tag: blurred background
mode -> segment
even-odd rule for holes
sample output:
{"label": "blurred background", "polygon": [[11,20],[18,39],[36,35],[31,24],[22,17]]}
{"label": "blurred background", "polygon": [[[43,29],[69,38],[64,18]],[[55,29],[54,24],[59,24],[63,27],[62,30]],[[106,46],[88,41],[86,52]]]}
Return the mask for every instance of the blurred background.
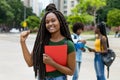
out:
{"label": "blurred background", "polygon": [[38,30],[41,19],[43,16],[45,12],[44,10],[47,4],[48,5],[50,3],[54,3],[59,11],[61,11],[64,15],[66,19],[71,31],[72,25],[76,22],[81,22],[85,24],[85,31],[90,32],[93,30],[97,23],[101,22],[105,22],[106,24],[107,33],[110,34],[116,34],[115,38],[120,36],[119,29],[120,31],[120,0],[0,0],[0,32],[21,32],[21,31],[29,29],[35,32]]}
{"label": "blurred background", "polygon": [[[54,3],[59,11],[61,11],[65,17],[69,26],[69,28],[71,32],[72,33],[71,29],[73,24],[76,22],[80,22],[84,23],[85,27],[84,32],[80,35],[82,35],[84,39],[86,39],[88,45],[92,47],[94,43],[95,36],[94,35],[94,31],[93,31],[97,23],[103,22],[106,24],[106,28],[109,40],[110,46],[115,52],[116,54],[116,58],[114,62],[110,68],[110,79],[108,80],[120,80],[120,39],[120,0],[0,0],[0,80],[35,80],[33,69],[32,67],[28,68],[27,64],[25,63],[19,41],[20,32],[30,29],[32,33],[29,37],[26,42],[28,47],[30,51],[32,51],[37,32],[42,18],[45,13],[45,7],[50,3]],[[94,54],[87,51],[83,54],[83,62],[81,66],[81,68],[79,80],[96,80],[96,76],[95,75],[93,59],[94,59]],[[68,76],[68,80],[71,80],[71,76]]]}

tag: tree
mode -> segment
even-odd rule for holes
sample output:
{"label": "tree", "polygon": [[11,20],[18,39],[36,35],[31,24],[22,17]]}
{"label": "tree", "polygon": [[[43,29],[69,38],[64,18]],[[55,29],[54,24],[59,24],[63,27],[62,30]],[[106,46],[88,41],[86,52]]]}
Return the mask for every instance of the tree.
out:
{"label": "tree", "polygon": [[85,24],[89,24],[93,22],[94,18],[93,20],[93,16],[86,14],[82,14],[80,15],[72,15],[68,16],[67,21],[70,25],[74,24],[76,22],[81,22]]}
{"label": "tree", "polygon": [[107,23],[108,25],[113,27],[120,26],[120,10],[118,9],[112,9],[114,10],[110,10],[108,13],[107,18]]}
{"label": "tree", "polygon": [[20,27],[20,23],[24,20],[24,8],[26,8],[26,17],[33,15],[32,10],[32,8],[29,8],[25,7],[21,1],[22,0],[7,0],[7,3],[12,7],[12,11],[14,15],[15,16],[13,20],[11,20],[11,21],[13,25],[11,26],[16,27]]}
{"label": "tree", "polygon": [[97,10],[98,10],[102,7],[106,5],[106,4],[105,0],[88,0],[88,3],[91,8],[92,12],[93,12],[94,20],[94,24],[96,27],[96,22]]}
{"label": "tree", "polygon": [[101,8],[97,11],[97,15],[96,18],[97,16],[97,21],[100,22],[104,21],[105,23],[107,20],[107,14],[110,9],[109,8],[108,9],[106,5],[105,7]]}
{"label": "tree", "polygon": [[107,7],[120,9],[120,0],[107,0]]}
{"label": "tree", "polygon": [[[39,24],[40,24],[40,20],[39,20],[39,17],[36,16],[29,16],[25,21],[27,22],[28,28],[32,30],[32,29],[37,29],[39,27]],[[24,23],[22,22],[22,23]],[[23,25],[23,24],[22,25]]]}
{"label": "tree", "polygon": [[0,0],[0,23],[3,23],[8,22],[12,20],[13,20],[14,16],[13,12],[12,14],[12,9],[10,5],[4,0]]}
{"label": "tree", "polygon": [[22,0],[0,0],[0,24],[1,26],[5,25],[6,27],[10,29],[10,27],[13,27],[20,28],[20,24],[24,19],[24,8],[26,8],[26,17],[33,15],[36,15],[34,14],[33,14],[32,9],[32,8],[25,7],[21,1]]}
{"label": "tree", "polygon": [[67,21],[70,27],[71,28],[74,23],[77,22],[84,22],[84,20],[81,16],[77,15],[70,15],[69,17],[68,15]]}
{"label": "tree", "polygon": [[106,4],[105,0],[80,0],[78,4],[77,4],[75,8],[73,8],[72,12],[74,12],[72,13],[76,15],[77,14],[85,14],[90,15],[94,17],[94,23],[96,26],[96,19],[97,13],[96,15],[97,10],[106,5]]}
{"label": "tree", "polygon": [[44,17],[45,11],[46,10],[42,10],[39,17],[41,18],[39,19],[42,19],[43,15]]}
{"label": "tree", "polygon": [[104,7],[99,9],[97,12],[97,14],[100,14],[96,17],[98,17],[100,21],[104,21],[107,22],[107,15],[109,11],[115,8],[118,9],[120,9],[120,5],[118,4],[120,4],[120,0],[106,0],[106,6],[104,6]]}

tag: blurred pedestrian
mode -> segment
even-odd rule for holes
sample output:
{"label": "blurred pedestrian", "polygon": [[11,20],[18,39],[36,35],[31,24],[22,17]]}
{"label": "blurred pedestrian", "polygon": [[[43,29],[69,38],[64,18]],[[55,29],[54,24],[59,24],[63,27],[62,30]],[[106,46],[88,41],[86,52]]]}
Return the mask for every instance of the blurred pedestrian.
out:
{"label": "blurred pedestrian", "polygon": [[119,28],[117,26],[115,29],[115,37],[118,37],[119,33]]}
{"label": "blurred pedestrian", "polygon": [[82,60],[82,51],[85,51],[84,45],[86,44],[86,41],[82,39],[81,35],[80,35],[84,29],[84,25],[82,23],[78,22],[76,22],[73,26],[72,31],[73,29],[73,34],[71,35],[72,37],[72,39],[75,45],[76,51],[76,69],[73,76],[72,80],[78,80],[80,68]]}
{"label": "blurred pedestrian", "polygon": [[95,33],[96,37],[95,42],[95,49],[89,48],[88,49],[89,51],[94,52],[95,52],[94,64],[96,73],[97,80],[106,80],[104,70],[104,63],[102,61],[101,54],[105,54],[107,52],[107,48],[109,48],[108,38],[106,33],[105,24],[101,22],[102,23],[99,23],[95,29]]}

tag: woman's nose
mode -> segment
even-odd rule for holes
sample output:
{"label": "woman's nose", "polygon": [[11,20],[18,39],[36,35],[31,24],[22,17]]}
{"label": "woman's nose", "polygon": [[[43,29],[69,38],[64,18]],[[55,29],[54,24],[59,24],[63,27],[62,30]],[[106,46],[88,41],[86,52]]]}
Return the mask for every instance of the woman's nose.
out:
{"label": "woman's nose", "polygon": [[54,23],[50,22],[49,21],[49,25],[52,25]]}

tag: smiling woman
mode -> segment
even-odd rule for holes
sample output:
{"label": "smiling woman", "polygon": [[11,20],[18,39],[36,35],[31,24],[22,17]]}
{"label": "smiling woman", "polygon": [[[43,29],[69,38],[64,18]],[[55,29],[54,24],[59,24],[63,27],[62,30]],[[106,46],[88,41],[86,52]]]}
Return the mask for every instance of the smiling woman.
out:
{"label": "smiling woman", "polygon": [[[20,39],[23,52],[24,57],[26,62],[29,66],[34,66],[35,76],[38,76],[38,79],[41,80],[66,80],[67,75],[73,75],[75,68],[75,48],[73,43],[72,40],[68,26],[65,18],[61,12],[57,10],[54,4],[50,4],[45,8],[46,12],[42,19],[40,26],[35,42],[32,54],[31,55],[25,43],[26,40],[30,32],[31,31],[26,31],[21,33]],[[66,64],[64,64],[61,62],[64,56],[60,56],[58,57],[56,56],[60,55],[60,50],[63,55],[66,55],[65,61],[62,61]],[[47,64],[48,65],[56,69],[53,70],[48,70]],[[53,47],[52,52],[49,48]],[[48,48],[45,47],[47,46]],[[65,47],[60,47],[63,46]],[[51,54],[53,55],[48,55]],[[59,61],[60,59],[60,63]],[[56,60],[57,59],[59,60]]]}
{"label": "smiling woman", "polygon": [[46,17],[46,26],[47,30],[51,33],[57,32],[57,30],[60,34],[60,24],[55,14],[53,13],[49,13]]}

